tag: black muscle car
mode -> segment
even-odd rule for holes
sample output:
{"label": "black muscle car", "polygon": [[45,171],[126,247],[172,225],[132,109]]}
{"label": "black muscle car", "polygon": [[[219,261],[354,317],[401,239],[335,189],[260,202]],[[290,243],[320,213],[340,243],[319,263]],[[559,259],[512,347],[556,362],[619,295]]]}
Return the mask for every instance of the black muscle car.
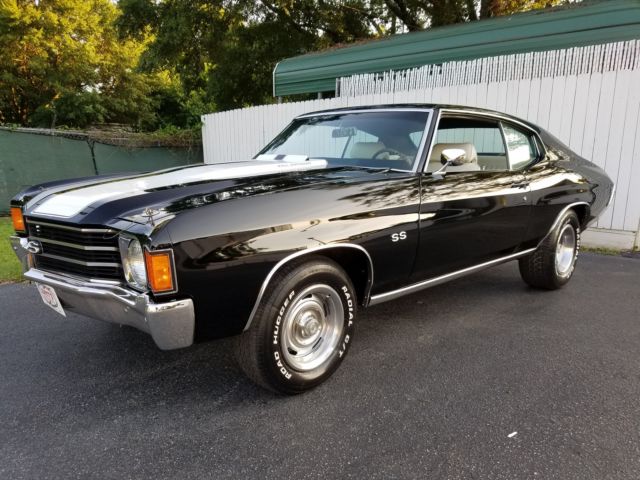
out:
{"label": "black muscle car", "polygon": [[197,341],[236,335],[239,362],[249,377],[270,390],[295,394],[323,382],[339,366],[353,340],[357,309],[393,299],[507,261],[518,259],[523,280],[535,288],[558,289],[571,279],[580,245],[580,233],[605,209],[613,194],[613,183],[599,167],[580,157],[541,128],[509,115],[473,108],[433,105],[396,105],[331,110],[300,115],[252,160],[169,169],[152,173],[104,176],[48,183],[26,189],[12,200],[11,208],[16,234],[11,241],[24,266],[26,278],[36,283],[45,302],[62,314],[69,311],[115,323],[131,325],[149,333],[161,350],[186,347]]}

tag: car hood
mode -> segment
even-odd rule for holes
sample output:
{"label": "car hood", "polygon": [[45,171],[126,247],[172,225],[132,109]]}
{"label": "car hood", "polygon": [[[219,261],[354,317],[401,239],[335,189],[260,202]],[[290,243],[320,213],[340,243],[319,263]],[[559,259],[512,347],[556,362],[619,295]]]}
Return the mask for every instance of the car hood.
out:
{"label": "car hood", "polygon": [[145,224],[151,217],[155,221],[188,209],[212,203],[299,187],[334,181],[343,182],[379,173],[374,170],[346,167],[328,168],[325,160],[285,161],[253,160],[253,161],[183,167],[142,174],[103,178],[84,179],[43,189],[26,201],[25,212],[27,216],[81,224],[108,225],[118,218]]}

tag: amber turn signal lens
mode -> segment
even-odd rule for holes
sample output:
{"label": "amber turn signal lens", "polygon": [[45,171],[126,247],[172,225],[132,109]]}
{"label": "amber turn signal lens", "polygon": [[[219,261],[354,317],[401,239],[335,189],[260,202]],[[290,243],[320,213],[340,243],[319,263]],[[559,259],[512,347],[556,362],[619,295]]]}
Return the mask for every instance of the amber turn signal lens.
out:
{"label": "amber turn signal lens", "polygon": [[149,285],[154,293],[160,293],[174,290],[173,274],[172,267],[172,257],[171,253],[166,251],[160,252],[155,252],[145,251],[145,260]]}
{"label": "amber turn signal lens", "polygon": [[12,207],[10,208],[13,227],[16,232],[25,232],[26,230],[25,224],[21,208],[17,207]]}

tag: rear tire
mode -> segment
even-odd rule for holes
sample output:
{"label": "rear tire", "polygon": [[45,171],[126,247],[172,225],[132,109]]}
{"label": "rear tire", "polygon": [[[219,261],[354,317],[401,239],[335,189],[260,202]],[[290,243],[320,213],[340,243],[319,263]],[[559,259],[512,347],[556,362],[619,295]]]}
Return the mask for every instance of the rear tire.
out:
{"label": "rear tire", "polygon": [[278,393],[291,394],[301,393],[318,385],[330,377],[342,362],[352,341],[357,304],[355,290],[348,276],[334,261],[320,257],[313,257],[301,263],[294,263],[285,266],[272,277],[270,287],[260,303],[249,329],[238,337],[236,352],[239,364],[248,377],[261,386]]}
{"label": "rear tire", "polygon": [[581,232],[579,218],[573,210],[568,210],[561,218],[557,226],[542,242],[532,255],[519,259],[519,268],[523,280],[531,287],[551,290],[558,289],[567,284],[573,274],[580,247],[580,236]]}

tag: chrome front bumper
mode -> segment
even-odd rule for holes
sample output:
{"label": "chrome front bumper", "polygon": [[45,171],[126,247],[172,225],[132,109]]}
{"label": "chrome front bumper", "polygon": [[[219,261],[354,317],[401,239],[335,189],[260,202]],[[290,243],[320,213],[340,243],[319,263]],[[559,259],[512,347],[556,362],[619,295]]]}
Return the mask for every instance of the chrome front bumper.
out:
{"label": "chrome front bumper", "polygon": [[29,280],[53,287],[65,309],[76,313],[107,322],[132,326],[150,334],[158,347],[163,350],[168,350],[186,347],[192,344],[194,337],[195,317],[193,301],[189,299],[157,303],[153,302],[148,295],[114,284],[86,280],[55,273],[46,272],[35,268],[28,269],[28,254],[19,237],[11,237],[11,244],[26,270],[24,276]]}
{"label": "chrome front bumper", "polygon": [[24,237],[19,237],[15,235],[10,236],[10,240],[12,248],[20,261],[22,266],[23,272],[25,272],[29,269],[28,258],[29,253],[26,248],[28,241],[28,239]]}

